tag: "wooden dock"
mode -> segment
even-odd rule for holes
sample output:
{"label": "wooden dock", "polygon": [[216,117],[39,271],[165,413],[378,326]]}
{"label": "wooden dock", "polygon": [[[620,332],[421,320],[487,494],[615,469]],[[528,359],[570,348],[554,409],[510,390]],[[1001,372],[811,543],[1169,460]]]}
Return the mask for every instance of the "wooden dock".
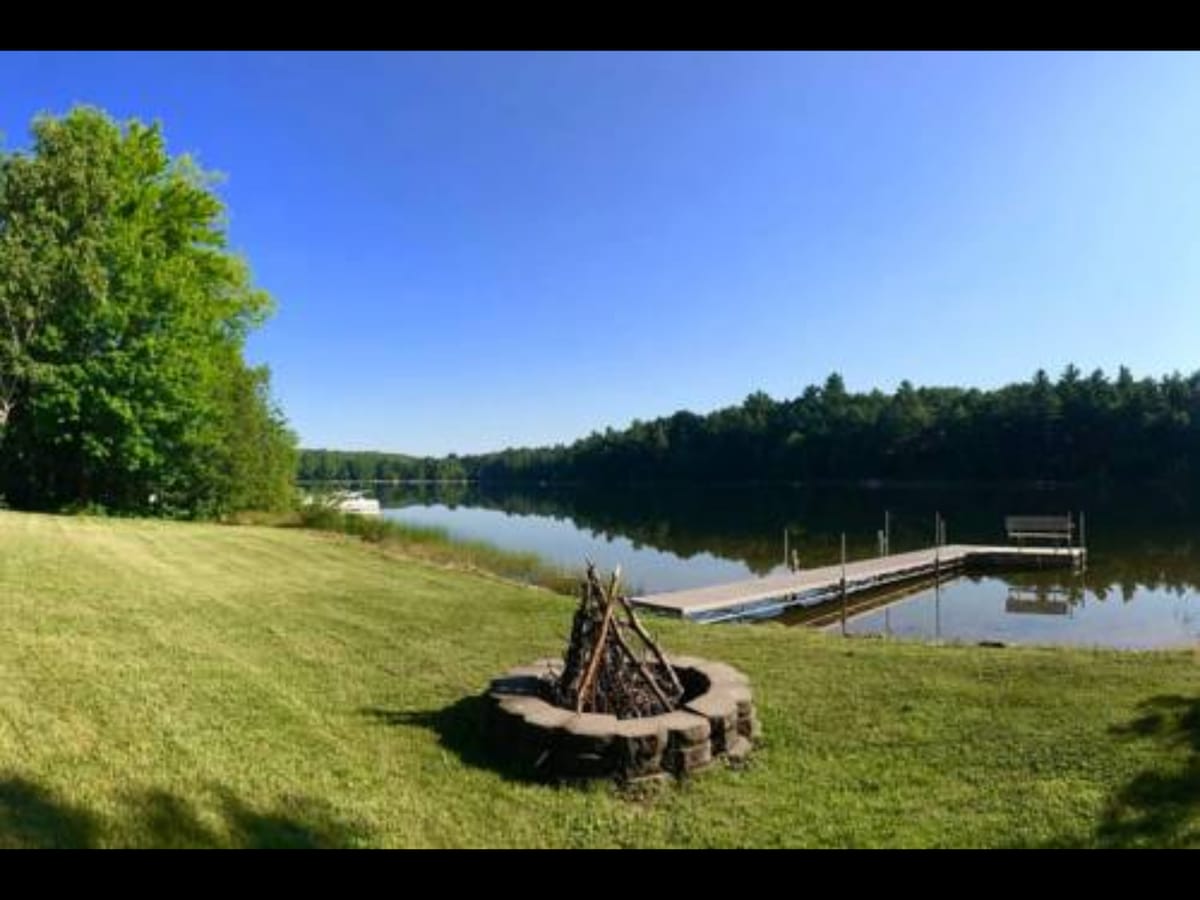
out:
{"label": "wooden dock", "polygon": [[698,621],[717,621],[734,618],[772,615],[791,606],[813,606],[919,579],[959,573],[967,569],[1000,567],[1077,566],[1084,562],[1087,551],[1079,547],[1034,547],[949,544],[921,550],[850,562],[803,570],[708,587],[668,592],[631,598],[632,602],[641,607]]}

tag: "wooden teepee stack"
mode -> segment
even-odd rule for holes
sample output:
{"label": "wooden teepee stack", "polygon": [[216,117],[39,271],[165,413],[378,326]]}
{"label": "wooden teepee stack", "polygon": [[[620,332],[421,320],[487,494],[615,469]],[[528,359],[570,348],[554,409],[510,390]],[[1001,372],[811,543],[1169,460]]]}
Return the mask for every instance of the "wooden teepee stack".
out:
{"label": "wooden teepee stack", "polygon": [[676,673],[661,650],[638,620],[629,601],[619,591],[619,566],[605,586],[597,574],[594,565],[589,559],[581,591],[581,601],[574,618],[563,672],[557,684],[557,704],[580,712],[610,714],[622,719],[657,715],[679,708],[684,692]]}

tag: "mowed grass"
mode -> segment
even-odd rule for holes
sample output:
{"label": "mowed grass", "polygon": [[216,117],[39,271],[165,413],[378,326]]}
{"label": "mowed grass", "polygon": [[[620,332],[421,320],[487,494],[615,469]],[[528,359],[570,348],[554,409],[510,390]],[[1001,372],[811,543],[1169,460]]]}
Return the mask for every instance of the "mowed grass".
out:
{"label": "mowed grass", "polygon": [[6,512],[0,514],[0,846],[869,846],[1186,845],[1200,843],[1200,675],[1195,654],[938,647],[839,638],[771,625],[699,626],[648,618],[669,650],[726,659],[752,676],[766,738],[747,769],[717,768],[689,782],[630,796],[604,783],[581,789],[534,784],[494,770],[478,738],[479,692],[504,668],[561,651],[573,606],[569,598],[409,560],[352,537],[292,529],[39,516]]}

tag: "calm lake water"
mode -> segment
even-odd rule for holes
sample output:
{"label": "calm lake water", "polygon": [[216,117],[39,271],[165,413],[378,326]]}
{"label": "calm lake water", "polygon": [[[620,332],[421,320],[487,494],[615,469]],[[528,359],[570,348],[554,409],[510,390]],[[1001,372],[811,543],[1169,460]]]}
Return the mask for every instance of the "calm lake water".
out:
{"label": "calm lake water", "polygon": [[1085,512],[1089,564],[1084,572],[1052,569],[959,577],[915,591],[847,621],[847,632],[945,641],[1066,644],[1147,648],[1197,644],[1200,637],[1200,499],[1191,494],[1148,489],[1081,492],[1044,490],[891,488],[804,488],[797,486],[657,487],[592,489],[551,487],[510,490],[459,484],[374,487],[389,519],[443,527],[456,537],[484,540],[506,549],[535,552],[552,563],[577,569],[588,556],[604,569],[620,564],[631,594],[697,587],[784,571],[784,531],[803,568],[837,562],[841,533],[846,533],[849,559],[878,555],[877,534],[889,512],[893,553],[931,545],[935,512],[943,515],[949,542],[1004,543],[1004,515]]}

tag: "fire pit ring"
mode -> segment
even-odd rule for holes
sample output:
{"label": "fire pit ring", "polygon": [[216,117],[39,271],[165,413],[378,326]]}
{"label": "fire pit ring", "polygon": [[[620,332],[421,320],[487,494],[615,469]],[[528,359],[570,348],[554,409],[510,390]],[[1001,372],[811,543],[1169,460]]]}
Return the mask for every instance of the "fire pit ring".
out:
{"label": "fire pit ring", "polygon": [[556,779],[616,777],[627,782],[686,775],[706,768],[721,757],[733,762],[744,762],[761,734],[748,677],[728,664],[691,657],[675,656],[669,658],[685,689],[682,707],[671,712],[642,718],[619,719],[611,715],[577,712],[552,703],[551,686],[563,669],[563,660],[549,659],[514,668],[491,682],[487,694],[485,730],[490,743],[511,761],[543,778]]}

